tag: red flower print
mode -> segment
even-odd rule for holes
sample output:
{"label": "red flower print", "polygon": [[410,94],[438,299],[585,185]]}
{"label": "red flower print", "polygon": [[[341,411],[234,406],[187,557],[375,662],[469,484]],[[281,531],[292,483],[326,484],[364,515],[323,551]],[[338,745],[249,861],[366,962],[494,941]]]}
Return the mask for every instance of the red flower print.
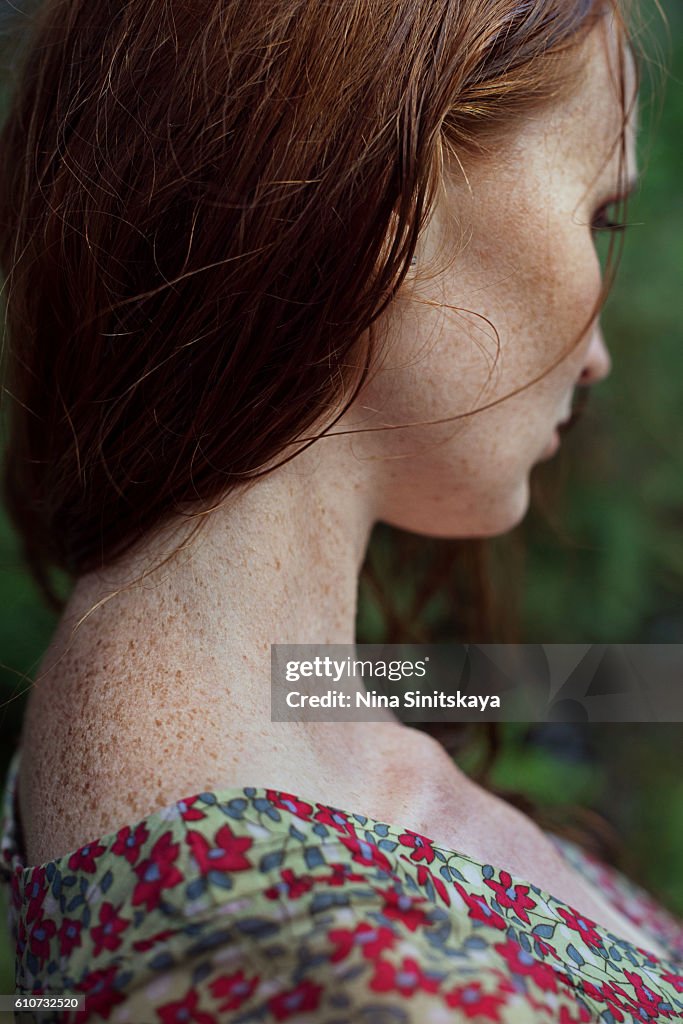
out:
{"label": "red flower print", "polygon": [[407,829],[399,837],[399,843],[404,846],[411,848],[413,852],[410,854],[410,858],[414,861],[418,862],[422,860],[429,864],[433,861],[435,856],[432,841],[418,833]]}
{"label": "red flower print", "polygon": [[95,842],[84,846],[71,855],[68,861],[68,866],[71,871],[83,871],[87,873],[93,873],[96,869],[96,858],[106,851],[107,848]]}
{"label": "red flower print", "polygon": [[139,880],[134,889],[132,900],[133,905],[145,904],[147,911],[158,908],[162,891],[174,887],[183,881],[183,874],[173,865],[180,848],[179,843],[172,843],[172,832],[166,831],[154,844],[149,857],[136,866],[134,870]]}
{"label": "red flower print", "polygon": [[457,987],[443,994],[448,1006],[461,1010],[467,1020],[474,1018],[480,1021],[487,1020],[500,1023],[499,1009],[506,1003],[506,995],[483,992],[481,982],[472,982]]}
{"label": "red flower print", "polygon": [[355,835],[355,826],[349,821],[348,816],[345,812],[324,805],[318,804],[319,809],[314,815],[315,820],[337,831],[351,835]]}
{"label": "red flower print", "polygon": [[409,958],[404,958],[400,967],[396,967],[387,961],[378,960],[375,965],[375,973],[370,983],[370,988],[378,992],[398,991],[403,997],[411,997],[416,991],[437,992],[440,983],[438,978],[430,978],[422,970],[416,960]]}
{"label": "red flower print", "polygon": [[[627,1007],[613,986],[611,982],[603,982],[601,987],[598,988],[588,981],[582,980],[582,986],[584,994],[599,1002],[607,1002],[609,1006],[610,1011],[616,1022],[622,1022],[626,1019],[621,1011]],[[621,995],[625,995],[621,989]]]}
{"label": "red flower print", "polygon": [[430,917],[426,912],[420,909],[418,905],[425,902],[423,899],[412,897],[404,893],[399,893],[394,890],[382,893],[384,902],[381,912],[385,917],[401,921],[410,931],[415,931],[419,927],[430,923]]}
{"label": "red flower print", "polygon": [[268,1001],[268,1007],[276,1020],[281,1021],[302,1013],[310,1012],[318,1008],[323,988],[309,981],[304,981],[293,989],[272,998]]}
{"label": "red flower print", "polygon": [[558,908],[559,913],[563,918],[569,928],[578,932],[587,945],[597,947],[602,945],[602,940],[595,928],[595,922],[588,918],[580,915],[572,910],[566,910],[563,908]]}
{"label": "red flower print", "polygon": [[75,919],[64,918],[61,923],[58,934],[60,942],[60,951],[61,955],[70,955],[73,949],[81,945],[81,933],[82,923]]}
{"label": "red flower print", "polygon": [[[671,1011],[662,1009],[659,1012],[655,1011],[654,1016],[650,1010],[645,1007],[640,1005],[635,999],[622,992],[622,1001],[618,1004],[608,1001],[610,1011],[615,1021],[622,1022],[628,1021],[631,1022],[648,1022],[653,1020],[658,1021],[669,1020],[671,1016]],[[618,1006],[622,1007],[625,1012],[623,1013],[619,1010]]]}
{"label": "red flower print", "polygon": [[133,830],[127,826],[119,830],[116,840],[112,848],[112,852],[119,856],[123,856],[130,864],[134,864],[138,857],[140,852],[140,848],[149,837],[148,831],[143,822]]}
{"label": "red flower print", "polygon": [[634,1013],[637,1018],[643,1020],[657,1020],[662,1015],[667,1019],[671,1017],[671,1011],[663,1010],[660,1005],[665,1001],[662,996],[654,992],[646,985],[641,976],[633,972],[625,971],[625,978],[634,986],[636,998],[639,1006],[645,1013]]}
{"label": "red flower print", "polygon": [[313,887],[315,880],[309,875],[296,876],[291,869],[285,869],[281,871],[282,881],[264,891],[265,897],[272,900],[279,899],[284,892],[291,899],[297,899],[307,892]]}
{"label": "red flower print", "polygon": [[333,863],[329,865],[332,870],[331,874],[327,876],[321,876],[316,880],[334,887],[342,886],[348,882],[355,881],[365,881],[364,876],[358,873],[354,873],[351,869],[350,865],[341,863]]}
{"label": "red flower print", "polygon": [[506,923],[503,917],[492,909],[487,903],[485,897],[482,895],[468,893],[460,883],[454,881],[454,886],[459,894],[465,902],[468,908],[468,915],[471,919],[476,920],[499,930],[505,930]]}
{"label": "red flower print", "polygon": [[49,957],[50,947],[50,941],[55,934],[57,930],[55,922],[48,918],[41,918],[33,923],[28,934],[29,947],[31,952],[42,961]]}
{"label": "red flower print", "polygon": [[300,800],[295,796],[285,792],[272,790],[266,790],[266,796],[278,809],[287,811],[302,819],[310,820],[313,810],[312,805]]}
{"label": "red flower print", "polygon": [[122,943],[118,935],[129,926],[130,921],[119,916],[117,910],[111,903],[106,902],[100,907],[99,918],[99,925],[91,928],[91,934],[94,944],[93,956],[98,956],[103,949],[114,950]]}
{"label": "red flower print", "polygon": [[336,948],[330,957],[331,962],[335,962],[345,959],[354,948],[360,948],[364,957],[368,959],[376,959],[387,949],[392,947],[396,941],[396,937],[390,929],[383,926],[374,926],[366,922],[362,922],[354,929],[333,929],[328,934],[328,939],[335,944]]}
{"label": "red flower print", "polygon": [[238,1008],[251,996],[259,981],[258,975],[250,979],[245,976],[244,972],[240,970],[236,974],[221,976],[209,984],[209,988],[215,1000],[225,1000],[217,1008],[219,1012],[227,1012]]}
{"label": "red flower print", "polygon": [[673,987],[677,993],[683,993],[683,975],[670,973],[671,972],[663,972],[661,976],[663,980],[673,986]]}
{"label": "red flower print", "polygon": [[532,954],[527,952],[514,940],[510,939],[504,944],[496,944],[495,948],[504,958],[507,962],[509,969],[512,973],[530,977],[538,987],[544,991],[557,991],[557,981],[555,973],[551,966],[535,958]]}
{"label": "red flower print", "polygon": [[243,854],[253,845],[253,840],[249,837],[239,837],[235,835],[227,824],[218,829],[212,845],[201,832],[188,831],[186,840],[189,845],[202,873],[206,874],[212,870],[225,871],[238,871],[248,869],[253,865]]}
{"label": "red flower print", "polygon": [[166,929],[153,935],[146,939],[138,940],[133,943],[133,949],[139,952],[144,952],[149,950],[154,947],[157,943],[164,942],[169,937],[175,934],[175,929]]}
{"label": "red flower print", "polygon": [[559,1024],[590,1024],[591,1018],[591,1013],[586,1007],[577,1003],[579,1015],[577,1016],[572,1015],[566,1006],[562,1007],[559,1020]]}
{"label": "red flower print", "polygon": [[185,821],[194,821],[206,818],[206,813],[195,806],[199,799],[198,795],[191,798],[179,801],[177,805],[181,818]]}
{"label": "red flower print", "polygon": [[212,1014],[202,1012],[197,1010],[198,992],[192,988],[187,994],[184,999],[165,1004],[157,1008],[156,1012],[163,1024],[187,1024],[187,1022],[195,1022],[195,1024],[217,1024],[216,1019]]}
{"label": "red flower print", "polygon": [[549,954],[559,961],[560,957],[559,957],[555,948],[549,943],[538,935],[534,935],[533,938],[534,946],[538,947],[536,951],[541,956],[546,956]]}
{"label": "red flower print", "polygon": [[370,866],[375,866],[386,872],[391,872],[392,868],[390,861],[376,845],[356,836],[341,836],[340,840],[345,847],[352,853],[352,858],[355,862]]}
{"label": "red flower print", "polygon": [[[426,865],[420,863],[417,867],[417,880],[419,885],[425,886],[430,882],[443,901],[449,906],[451,902],[450,897],[442,880],[433,874]],[[401,855],[401,859],[409,861],[408,857]]]}
{"label": "red flower print", "polygon": [[114,987],[114,982],[116,975],[116,966],[92,972],[85,977],[76,987],[77,991],[85,992],[85,1009],[88,1014],[96,1014],[107,1020],[113,1008],[125,998],[124,994]]}
{"label": "red flower print", "polygon": [[27,887],[25,896],[28,900],[26,916],[27,925],[31,923],[42,915],[42,908],[44,900],[49,888],[43,867],[36,867],[33,872],[30,883]]}
{"label": "red flower print", "polygon": [[591,998],[597,1001],[603,1002],[606,1001],[606,997],[600,989],[587,980],[582,979],[581,986],[583,992]]}
{"label": "red flower print", "polygon": [[499,905],[504,908],[511,908],[523,922],[530,923],[526,910],[536,906],[536,902],[528,896],[529,886],[518,884],[513,885],[511,875],[502,869],[499,873],[500,882],[496,882],[492,879],[485,880],[487,886],[494,890]]}

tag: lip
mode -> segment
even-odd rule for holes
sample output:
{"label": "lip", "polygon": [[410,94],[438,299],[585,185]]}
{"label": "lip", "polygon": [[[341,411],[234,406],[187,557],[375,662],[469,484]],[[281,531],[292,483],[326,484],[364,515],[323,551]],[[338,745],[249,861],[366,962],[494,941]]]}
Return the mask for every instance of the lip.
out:
{"label": "lip", "polygon": [[585,412],[590,396],[590,389],[586,387],[575,390],[568,407],[569,411],[565,419],[558,423],[557,428],[561,436],[574,427],[582,418]]}
{"label": "lip", "polygon": [[561,444],[561,440],[565,433],[571,429],[580,418],[580,411],[571,408],[565,418],[557,422],[556,426],[548,443],[541,454],[540,458],[544,460],[550,458],[556,454]]}

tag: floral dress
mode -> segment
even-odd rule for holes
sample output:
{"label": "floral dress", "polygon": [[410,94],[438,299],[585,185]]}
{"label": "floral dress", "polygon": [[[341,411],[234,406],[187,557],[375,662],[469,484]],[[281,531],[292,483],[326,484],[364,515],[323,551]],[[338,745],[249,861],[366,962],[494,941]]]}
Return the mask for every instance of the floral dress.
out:
{"label": "floral dress", "polygon": [[25,867],[16,808],[17,754],[6,782],[0,873],[11,885],[10,923],[16,947],[17,993],[84,993],[86,1010],[40,1020],[130,1022],[134,1024],[268,1024],[285,1021],[301,1024],[448,1024],[470,1022],[575,1024],[683,1021],[683,925],[660,908],[645,892],[566,841],[556,840],[563,855],[623,913],[667,951],[663,960],[612,933],[543,890],[496,867],[444,848],[414,831],[275,790],[251,787],[196,794],[44,865]]}

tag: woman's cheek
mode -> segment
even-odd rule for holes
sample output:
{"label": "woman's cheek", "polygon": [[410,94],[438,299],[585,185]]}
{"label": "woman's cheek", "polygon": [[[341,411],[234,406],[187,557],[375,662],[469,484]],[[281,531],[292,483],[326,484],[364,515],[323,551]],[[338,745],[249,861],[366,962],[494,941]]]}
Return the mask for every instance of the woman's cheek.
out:
{"label": "woman's cheek", "polygon": [[581,343],[588,340],[591,327],[600,310],[602,287],[602,276],[600,264],[591,235],[583,226],[559,242],[553,253],[548,254],[540,290],[545,299],[545,333],[551,350],[550,357],[556,357],[581,349]]}
{"label": "woman's cheek", "polygon": [[583,226],[580,237],[576,241],[572,263],[572,279],[570,286],[568,305],[575,317],[586,323],[592,320],[598,311],[602,288],[602,271],[592,234]]}

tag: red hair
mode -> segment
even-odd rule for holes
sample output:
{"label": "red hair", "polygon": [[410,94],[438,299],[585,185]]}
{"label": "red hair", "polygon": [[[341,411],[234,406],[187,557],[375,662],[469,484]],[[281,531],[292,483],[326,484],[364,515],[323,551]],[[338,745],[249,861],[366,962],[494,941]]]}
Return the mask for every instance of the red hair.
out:
{"label": "red hair", "polygon": [[358,0],[327,4],[300,0],[127,3],[46,0],[39,13],[0,139],[0,267],[6,279],[8,431],[3,492],[31,569],[52,603],[60,603],[49,576],[55,567],[75,576],[108,563],[129,549],[168,515],[212,502],[297,452],[293,442],[349,407],[373,361],[373,326],[402,283],[443,172],[442,142],[456,152],[482,150],[532,104],[544,103],[565,83],[567,63],[556,55],[582,38],[605,10],[597,0]]}

